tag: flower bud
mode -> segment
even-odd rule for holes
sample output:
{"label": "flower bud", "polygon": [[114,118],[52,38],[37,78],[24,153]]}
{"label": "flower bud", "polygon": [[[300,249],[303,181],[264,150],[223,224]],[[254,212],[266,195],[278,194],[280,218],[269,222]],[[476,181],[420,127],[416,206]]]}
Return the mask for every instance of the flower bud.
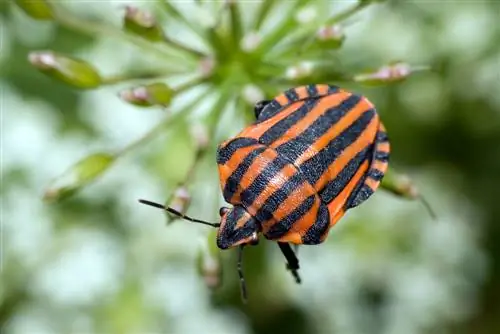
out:
{"label": "flower bud", "polygon": [[115,157],[107,153],[97,153],[86,157],[75,164],[59,177],[55,179],[45,192],[44,195],[44,200],[52,202],[59,201],[72,195],[86,185],[93,181],[111,166],[114,161]]}
{"label": "flower bud", "polygon": [[209,145],[210,141],[208,130],[206,126],[204,124],[200,123],[194,123],[190,128],[190,132],[197,146],[197,149],[200,150],[204,149]]}
{"label": "flower bud", "polygon": [[28,15],[33,18],[39,20],[53,20],[53,13],[52,9],[46,0],[14,0],[17,5]]}
{"label": "flower bud", "polygon": [[416,187],[407,175],[399,174],[395,172],[393,168],[389,168],[386,172],[382,180],[381,185],[382,188],[396,195],[410,199],[416,199],[419,195],[418,191]]}
{"label": "flower bud", "polygon": [[88,63],[79,59],[72,58],[49,51],[36,51],[29,54],[28,58],[32,65],[42,72],[52,77],[62,81],[72,86],[84,89],[97,88],[102,82],[100,75],[94,67]]}
{"label": "flower bud", "polygon": [[172,198],[167,205],[168,206],[179,212],[183,214],[185,214],[188,208],[191,201],[191,197],[187,189],[186,188],[181,186],[182,187],[177,188],[174,193]]}
{"label": "flower bud", "polygon": [[160,41],[164,39],[164,35],[163,31],[161,27],[151,13],[147,11],[141,10],[135,7],[130,6],[126,6],[126,11],[123,22],[123,26],[126,31],[139,36],[145,39],[155,42]]}
{"label": "flower bud", "polygon": [[199,248],[196,261],[197,267],[198,272],[203,279],[205,283],[209,289],[214,289],[220,286],[222,282],[222,262],[220,250],[216,246],[216,235],[217,231],[214,230],[207,234],[207,241],[202,243]]}
{"label": "flower bud", "polygon": [[159,105],[166,107],[171,104],[170,103],[174,95],[174,91],[170,87],[163,83],[153,83],[148,85],[131,88],[124,90],[119,93],[120,98],[130,103],[138,106],[147,107]]}
{"label": "flower bud", "polygon": [[288,79],[293,80],[301,79],[307,77],[311,75],[314,68],[314,64],[312,62],[304,61],[296,65],[291,67],[287,68],[285,75]]}
{"label": "flower bud", "polygon": [[334,49],[339,48],[343,43],[345,36],[343,29],[340,25],[333,25],[331,26],[324,26],[319,29],[316,34],[316,38],[319,46],[323,48]]}
{"label": "flower bud", "polygon": [[428,68],[422,67],[411,67],[409,64],[401,62],[396,62],[382,67],[376,71],[372,72],[365,73],[354,76],[354,81],[362,83],[369,85],[382,85],[384,84],[402,81],[412,74],[418,71],[426,70]]}
{"label": "flower bud", "polygon": [[427,210],[432,218],[435,220],[436,216],[430,205],[422,196],[415,185],[413,183],[410,178],[406,175],[396,173],[393,168],[388,168],[382,180],[380,187],[396,195],[407,199],[414,200],[420,200]]}

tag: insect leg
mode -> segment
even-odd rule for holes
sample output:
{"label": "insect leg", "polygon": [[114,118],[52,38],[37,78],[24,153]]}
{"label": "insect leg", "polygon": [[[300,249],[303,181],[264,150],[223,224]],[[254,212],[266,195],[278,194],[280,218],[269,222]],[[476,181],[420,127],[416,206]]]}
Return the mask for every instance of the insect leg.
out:
{"label": "insect leg", "polygon": [[280,248],[287,261],[287,269],[291,271],[292,274],[295,279],[296,283],[300,284],[301,283],[301,279],[298,273],[299,266],[299,262],[295,254],[288,243],[280,242],[277,243]]}
{"label": "insect leg", "polygon": [[242,298],[243,303],[247,303],[247,292],[246,285],[243,273],[242,265],[243,257],[243,249],[244,245],[240,245],[238,249],[238,257],[237,268],[240,281],[241,298]]}

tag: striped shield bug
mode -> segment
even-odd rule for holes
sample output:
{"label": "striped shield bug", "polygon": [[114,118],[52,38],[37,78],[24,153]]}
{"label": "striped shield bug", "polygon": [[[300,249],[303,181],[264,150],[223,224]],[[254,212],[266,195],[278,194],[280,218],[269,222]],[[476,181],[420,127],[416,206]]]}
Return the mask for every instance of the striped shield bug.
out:
{"label": "striped shield bug", "polygon": [[225,201],[233,205],[233,208],[220,208],[220,223],[211,223],[184,215],[171,208],[140,199],[142,203],[158,207],[187,220],[212,226],[218,228],[216,244],[221,249],[239,247],[238,268],[243,300],[246,300],[246,289],[242,269],[243,246],[257,244],[261,233],[267,240],[276,241],[287,262],[287,266],[298,284],[301,280],[298,273],[299,262],[291,245],[317,245],[325,240],[331,227],[350,209],[359,205],[370,197],[378,187],[388,167],[390,147],[386,131],[372,103],[362,96],[354,94],[331,85],[314,84],[290,89],[272,99],[259,102],[254,107],[256,121],[233,138],[225,141],[218,146],[217,157],[221,188]]}

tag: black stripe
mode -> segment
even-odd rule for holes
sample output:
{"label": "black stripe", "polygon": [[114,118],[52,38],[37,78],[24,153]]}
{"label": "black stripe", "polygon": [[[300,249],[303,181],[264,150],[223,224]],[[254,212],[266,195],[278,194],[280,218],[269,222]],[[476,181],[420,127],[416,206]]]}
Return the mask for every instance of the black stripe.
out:
{"label": "black stripe", "polygon": [[274,99],[267,104],[259,115],[257,123],[263,122],[264,121],[272,117],[278,113],[283,107]]}
{"label": "black stripe", "polygon": [[307,91],[310,97],[317,97],[318,93],[317,86],[316,84],[309,84],[311,85],[307,85]]}
{"label": "black stripe", "polygon": [[330,224],[330,217],[328,208],[325,204],[321,203],[318,212],[317,216],[316,221],[307,231],[305,235],[303,236],[302,240],[304,244],[311,245],[315,245],[321,243],[320,237],[327,231]]}
{"label": "black stripe", "polygon": [[265,132],[262,135],[259,139],[259,142],[265,145],[269,145],[273,142],[278,139],[287,131],[308,114],[316,105],[319,101],[319,99],[307,99],[302,106],[283,119],[281,120],[271,127]]}
{"label": "black stripe", "polygon": [[320,194],[323,202],[328,204],[336,198],[350,181],[365,159],[370,156],[374,145],[369,145],[353,157],[349,162],[342,170],[334,179],[329,181],[323,189]]}
{"label": "black stripe", "polygon": [[342,152],[347,148],[361,136],[375,115],[374,109],[370,109],[365,112],[338,136],[329,142],[328,145],[315,155],[300,165],[300,169],[305,175],[309,182],[314,185],[320,178],[321,176]]}
{"label": "black stripe", "polygon": [[264,169],[261,172],[254,180],[250,186],[242,191],[240,196],[242,204],[246,207],[250,207],[258,196],[262,193],[269,184],[273,177],[279,173],[285,166],[288,162],[278,156],[277,158],[268,163]]}
{"label": "black stripe", "polygon": [[389,158],[389,154],[388,152],[376,151],[374,157],[374,159],[384,162],[388,162]]}
{"label": "black stripe", "polygon": [[270,239],[277,239],[285,235],[289,231],[293,224],[306,214],[311,209],[315,202],[316,195],[311,195],[305,200],[297,207],[286,217],[280,221],[271,226],[267,233],[266,232],[266,237]]}
{"label": "black stripe", "polygon": [[223,193],[224,199],[229,203],[234,194],[238,189],[240,183],[243,176],[249,168],[252,163],[262,152],[266,150],[266,147],[259,147],[248,154],[242,161],[234,171],[228,178],[224,188]]}
{"label": "black stripe", "polygon": [[296,88],[293,88],[288,90],[284,93],[287,98],[289,102],[289,104],[293,103],[299,100],[299,97],[295,89]]}
{"label": "black stripe", "polygon": [[380,143],[384,142],[388,142],[389,140],[387,133],[379,130],[377,133],[376,140],[376,141]]}
{"label": "black stripe", "polygon": [[361,99],[361,97],[356,95],[352,95],[337,106],[328,109],[319,117],[308,128],[295,138],[281,145],[276,149],[278,153],[286,157],[291,161],[295,161],[307,148],[325,133],[336,123],[357,105]]}
{"label": "black stripe", "polygon": [[385,174],[381,171],[377,169],[371,168],[368,172],[369,177],[370,177],[376,181],[381,181],[384,175]]}
{"label": "black stripe", "polygon": [[339,91],[339,87],[331,85],[328,85],[328,94],[330,95],[338,92]]}
{"label": "black stripe", "polygon": [[297,171],[294,175],[289,178],[286,182],[267,199],[259,209],[255,216],[256,219],[261,222],[265,222],[273,217],[273,213],[277,210],[281,203],[283,203],[295,189],[299,188],[304,181],[304,179],[300,172]]}
{"label": "black stripe", "polygon": [[217,164],[224,164],[231,159],[231,158],[236,151],[242,148],[247,147],[258,144],[258,141],[252,138],[245,138],[239,137],[234,139],[228,143],[223,148],[219,148],[217,152]]}
{"label": "black stripe", "polygon": [[353,192],[349,197],[344,206],[345,210],[356,207],[367,199],[374,193],[373,189],[366,184],[365,183],[366,177],[363,177],[358,183],[354,191]]}

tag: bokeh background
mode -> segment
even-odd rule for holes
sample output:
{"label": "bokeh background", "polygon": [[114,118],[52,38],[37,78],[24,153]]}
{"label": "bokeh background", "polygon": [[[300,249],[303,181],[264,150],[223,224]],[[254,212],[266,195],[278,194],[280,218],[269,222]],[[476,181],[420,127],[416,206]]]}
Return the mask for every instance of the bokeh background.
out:
{"label": "bokeh background", "polygon": [[[144,135],[170,112],[159,108],[141,109],[118,99],[117,92],[131,82],[82,91],[41,74],[28,61],[29,51],[51,49],[85,59],[107,74],[122,73],[144,63],[158,65],[145,56],[148,51],[104,34],[85,35],[54,23],[34,20],[9,1],[0,3],[1,193],[1,258],[0,325],[2,333],[362,333],[418,334],[423,333],[500,333],[500,97],[500,1],[390,1],[370,6],[347,21],[345,45],[333,55],[338,70],[358,72],[397,60],[433,67],[400,83],[371,88],[353,82],[344,85],[367,96],[375,103],[392,139],[391,165],[410,176],[438,214],[434,222],[419,202],[402,199],[381,190],[360,207],[350,212],[332,231],[326,243],[316,247],[302,247],[299,254],[303,284],[295,285],[275,244],[265,241],[245,251],[245,271],[250,298],[248,306],[241,303],[236,271],[236,251],[225,251],[220,258],[205,260],[214,236],[206,227],[178,221],[167,224],[162,212],[136,203],[139,197],[162,201],[170,195],[193,161],[194,151],[190,130],[200,119],[195,116],[165,129],[165,133],[138,147],[115,163],[104,175],[72,197],[58,203],[46,203],[41,199],[48,184],[75,162],[93,152],[118,150]],[[214,157],[216,143],[237,133],[249,120],[243,109],[229,106],[208,152],[187,185],[193,200],[188,212],[194,216],[216,221],[221,200]],[[58,2],[73,13],[119,27],[124,5],[134,5],[165,17],[156,1],[74,1]],[[220,3],[200,1],[205,12],[194,11],[197,2],[174,2],[195,26],[213,17]],[[302,16],[336,13],[356,1],[312,1]],[[197,98],[201,110],[208,104],[195,93],[203,91],[202,85],[174,100],[171,111]],[[211,260],[222,267],[221,287],[213,291],[206,286],[211,281]],[[245,18],[262,3],[241,1]],[[182,35],[183,28],[167,20],[164,27]],[[274,19],[279,20],[285,11],[278,10],[288,2],[277,2]],[[247,95],[260,95],[256,87],[247,88]],[[183,81],[174,77],[165,79],[169,84]]]}

